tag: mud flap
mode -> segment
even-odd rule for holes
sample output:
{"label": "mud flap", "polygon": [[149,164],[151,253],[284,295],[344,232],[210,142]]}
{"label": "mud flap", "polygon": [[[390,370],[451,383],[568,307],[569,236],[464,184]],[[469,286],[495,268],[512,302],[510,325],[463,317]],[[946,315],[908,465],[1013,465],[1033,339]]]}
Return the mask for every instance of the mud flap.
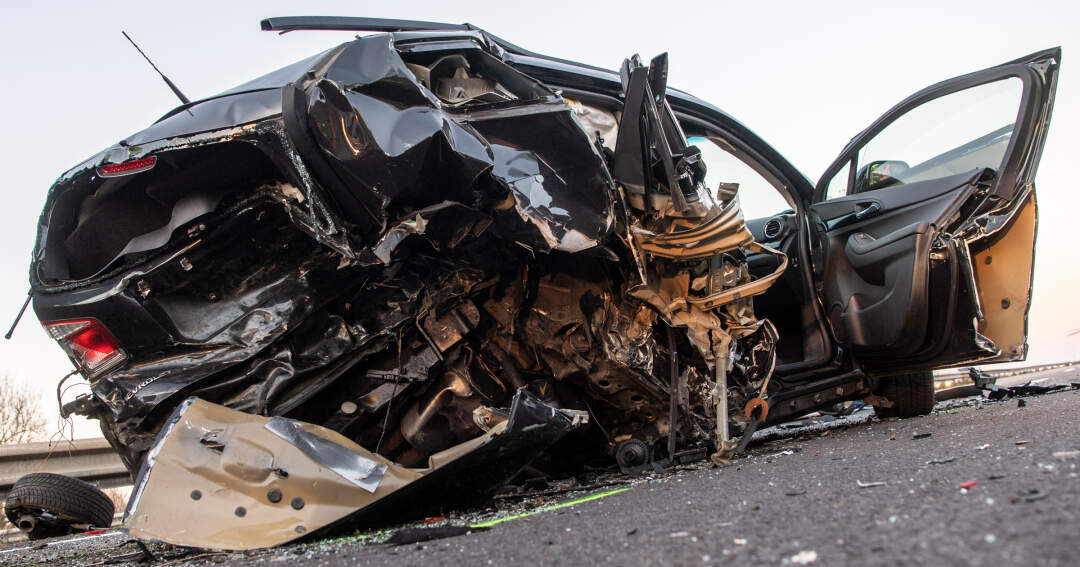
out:
{"label": "mud flap", "polygon": [[334,431],[319,426],[278,417],[271,418],[239,412],[192,397],[179,406],[162,429],[139,474],[124,519],[124,528],[135,537],[194,547],[235,550],[269,547],[305,537],[319,537],[347,529],[404,521],[442,510],[482,502],[538,454],[588,420],[579,412],[553,408],[522,389],[514,396],[508,418],[481,436],[432,456],[426,469],[407,469],[367,450]]}

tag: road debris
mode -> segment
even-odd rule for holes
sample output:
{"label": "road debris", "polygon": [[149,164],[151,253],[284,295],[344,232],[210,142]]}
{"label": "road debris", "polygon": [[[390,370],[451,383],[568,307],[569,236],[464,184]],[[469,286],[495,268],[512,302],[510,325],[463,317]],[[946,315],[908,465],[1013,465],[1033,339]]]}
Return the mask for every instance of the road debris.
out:
{"label": "road debris", "polygon": [[1080,457],[1080,450],[1070,450],[1068,451],[1058,451],[1053,453],[1052,457],[1056,459],[1063,460],[1075,459]]}
{"label": "road debris", "polygon": [[482,532],[492,529],[488,527],[458,526],[448,525],[449,526],[403,528],[395,531],[384,543],[395,546],[418,543],[470,534],[476,532]]}
{"label": "road debris", "polygon": [[1028,440],[1017,440],[1016,442],[1015,440],[1015,445],[1019,446],[1028,444],[1032,441]]}
{"label": "road debris", "polygon": [[1049,493],[1032,488],[1033,489],[1025,489],[1019,492],[1017,496],[1010,497],[1010,502],[1014,504],[1021,503],[1030,503],[1045,499],[1049,496]]}
{"label": "road debris", "polygon": [[976,447],[976,450],[984,450],[990,447],[991,445],[988,443]]}
{"label": "road debris", "polygon": [[976,481],[968,481],[961,484],[960,487],[963,490],[967,490],[977,486],[978,482]]}
{"label": "road debris", "polygon": [[916,432],[912,434],[912,439],[923,439],[931,437],[932,433],[930,432]]}
{"label": "road debris", "polygon": [[885,486],[886,483],[881,481],[867,482],[865,483],[857,479],[856,483],[859,488],[868,488],[881,486]]}
{"label": "road debris", "polygon": [[[1063,384],[1056,384],[1047,386],[1036,384],[1036,381],[1030,381],[1023,384],[1009,387],[996,386],[997,378],[972,366],[969,370],[969,375],[977,388],[986,391],[988,400],[1002,400],[1013,397],[1028,396],[1035,396],[1066,389],[1074,386]],[[1027,404],[1022,400],[1018,400],[1018,407],[1023,407]]]}
{"label": "road debris", "polygon": [[942,458],[939,458],[928,461],[926,461],[926,464],[929,465],[944,464],[949,463],[955,461],[955,457],[946,457]]}
{"label": "road debris", "polygon": [[789,560],[792,564],[799,565],[808,565],[816,562],[818,558],[817,552],[813,550],[803,550],[789,558]]}

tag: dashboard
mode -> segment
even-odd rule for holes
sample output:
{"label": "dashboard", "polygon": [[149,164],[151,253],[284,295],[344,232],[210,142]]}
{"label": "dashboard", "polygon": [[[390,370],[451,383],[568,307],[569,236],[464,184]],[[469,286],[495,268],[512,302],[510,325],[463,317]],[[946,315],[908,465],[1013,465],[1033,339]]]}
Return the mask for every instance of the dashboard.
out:
{"label": "dashboard", "polygon": [[747,220],[746,225],[755,239],[760,243],[772,247],[783,242],[796,232],[796,215],[791,211],[786,211],[774,216]]}

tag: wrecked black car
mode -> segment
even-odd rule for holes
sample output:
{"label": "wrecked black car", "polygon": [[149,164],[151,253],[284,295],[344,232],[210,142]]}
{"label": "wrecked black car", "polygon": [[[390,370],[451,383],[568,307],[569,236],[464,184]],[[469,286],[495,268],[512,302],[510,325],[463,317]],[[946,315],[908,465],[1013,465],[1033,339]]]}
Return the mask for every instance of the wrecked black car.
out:
{"label": "wrecked black car", "polygon": [[[356,18],[272,18],[261,24],[270,31],[333,29],[373,32],[211,98],[188,103],[66,173],[52,186],[41,218],[31,271],[33,310],[91,385],[91,391],[63,408],[96,419],[137,480],[125,524],[136,534],[190,545],[236,549],[272,545],[338,526],[377,522],[483,498],[527,465],[548,474],[569,474],[588,464],[615,463],[625,468],[708,457],[723,464],[757,428],[845,400],[866,399],[885,415],[927,414],[933,402],[931,368],[1024,358],[1036,220],[1034,178],[1051,111],[1061,50],[1056,48],[934,85],[906,99],[853,139],[815,185],[750,130],[708,103],[667,86],[667,57],[626,59],[618,73],[529,52],[473,26]],[[743,219],[747,174],[781,197],[787,208],[761,218]]]}

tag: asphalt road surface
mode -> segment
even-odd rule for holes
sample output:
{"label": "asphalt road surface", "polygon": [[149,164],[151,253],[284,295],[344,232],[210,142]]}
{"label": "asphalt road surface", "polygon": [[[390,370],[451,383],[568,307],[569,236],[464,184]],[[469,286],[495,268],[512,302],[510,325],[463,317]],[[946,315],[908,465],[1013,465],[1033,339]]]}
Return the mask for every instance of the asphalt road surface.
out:
{"label": "asphalt road surface", "polygon": [[[449,517],[434,525],[491,525],[486,530],[417,544],[393,546],[383,543],[385,532],[243,554],[199,554],[152,545],[156,563],[192,565],[674,565],[728,564],[741,565],[1080,565],[1080,410],[1080,389],[1070,389],[1040,396],[996,402],[970,398],[941,402],[931,416],[897,421],[878,421],[865,412],[848,419],[797,429],[773,429],[745,455],[722,469],[703,464],[672,473],[610,479],[606,486],[515,500]],[[137,551],[120,533],[33,545],[24,543],[0,550],[0,565],[93,565]],[[1002,386],[1041,377],[1048,383],[1080,382],[1080,369],[1065,369],[999,382]]]}

